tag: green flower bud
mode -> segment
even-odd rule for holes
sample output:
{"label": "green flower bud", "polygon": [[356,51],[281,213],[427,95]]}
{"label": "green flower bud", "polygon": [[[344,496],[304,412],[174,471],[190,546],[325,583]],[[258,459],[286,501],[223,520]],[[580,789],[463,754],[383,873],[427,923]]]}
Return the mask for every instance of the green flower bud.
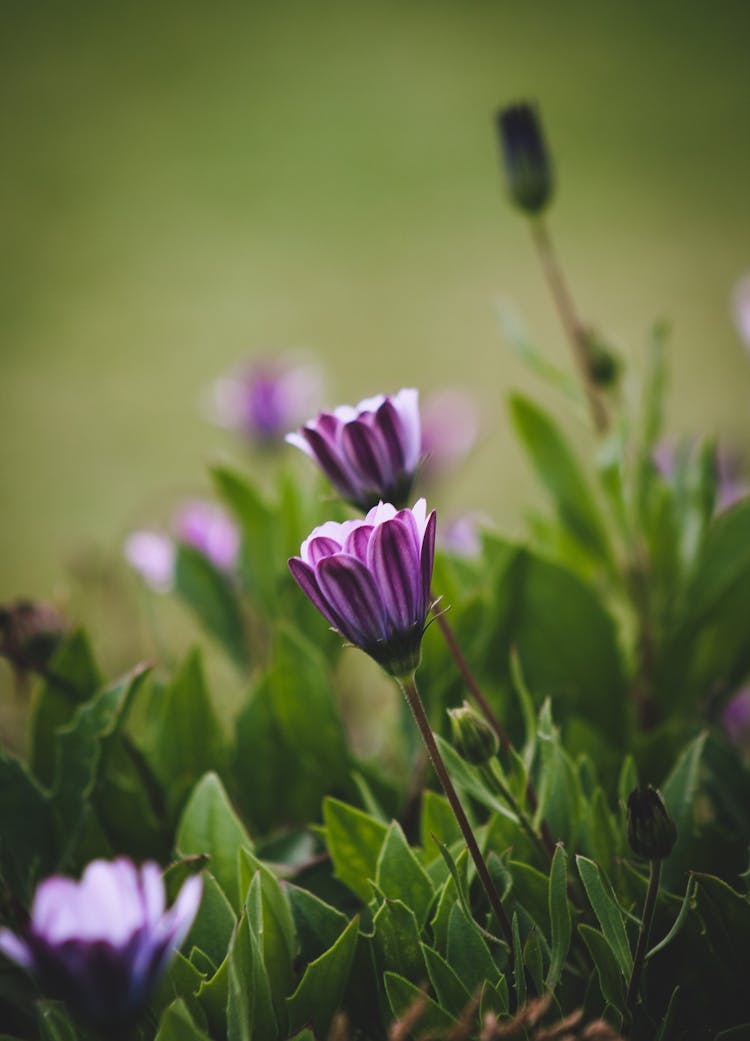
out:
{"label": "green flower bud", "polygon": [[544,209],[552,195],[553,181],[552,168],[536,109],[528,103],[520,103],[498,110],[496,118],[500,141],[502,159],[511,199],[529,215],[538,214]]}
{"label": "green flower bud", "polygon": [[481,765],[487,762],[497,754],[499,747],[498,737],[493,728],[465,702],[462,707],[448,710],[455,748],[464,760],[474,765]]}
{"label": "green flower bud", "polygon": [[595,332],[587,330],[585,336],[588,367],[592,382],[598,387],[607,388],[614,386],[619,379],[621,364],[617,356],[601,339]]}
{"label": "green flower bud", "polygon": [[648,860],[661,860],[667,858],[671,852],[677,839],[677,829],[657,790],[650,786],[635,789],[629,794],[627,806],[628,826],[628,841],[631,848],[636,855]]}

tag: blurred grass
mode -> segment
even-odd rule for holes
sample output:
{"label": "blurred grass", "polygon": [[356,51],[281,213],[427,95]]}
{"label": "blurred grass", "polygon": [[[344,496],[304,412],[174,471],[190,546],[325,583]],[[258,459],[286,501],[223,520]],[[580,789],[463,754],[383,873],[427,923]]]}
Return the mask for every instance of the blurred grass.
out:
{"label": "blurred grass", "polygon": [[727,312],[732,281],[750,265],[750,67],[746,59],[750,8],[740,2],[608,5],[599,3],[288,2],[283,5],[176,3],[40,3],[6,0],[0,9],[0,221],[0,321],[3,377],[0,384],[0,600],[17,594],[50,595],[63,588],[66,564],[81,546],[94,543],[114,557],[128,528],[168,512],[171,496],[204,485],[204,462],[228,443],[199,416],[199,392],[218,372],[245,355],[306,344],[330,370],[330,404],[413,383],[426,390],[457,382],[474,389],[491,418],[492,437],[449,491],[453,508],[482,508],[513,526],[532,488],[500,407],[509,386],[536,386],[503,345],[491,304],[499,292],[514,298],[536,337],[558,361],[568,359],[522,222],[502,198],[491,118],[495,105],[524,96],[538,98],[557,163],[559,194],[550,220],[581,311],[638,362],[650,321],[664,314],[674,321],[670,423],[676,431],[709,429],[747,441],[750,371]]}

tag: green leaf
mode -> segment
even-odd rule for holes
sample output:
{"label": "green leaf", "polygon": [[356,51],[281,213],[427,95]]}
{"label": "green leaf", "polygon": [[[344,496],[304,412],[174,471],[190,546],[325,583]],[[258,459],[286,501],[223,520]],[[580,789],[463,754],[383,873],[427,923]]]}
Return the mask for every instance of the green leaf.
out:
{"label": "green leaf", "polygon": [[130,703],[147,672],[145,666],[139,666],[114,684],[80,705],[69,723],[57,732],[57,756],[54,782],[50,798],[51,809],[56,819],[61,848],[59,859],[61,868],[68,862],[81,835],[92,794],[101,772],[104,753],[111,740],[115,738],[125,719]]}
{"label": "green leaf", "polygon": [[622,913],[608,884],[605,885],[600,869],[595,863],[578,854],[576,858],[577,867],[589,900],[608,944],[625,979],[629,979],[632,968],[632,955],[626,932]]}
{"label": "green leaf", "polygon": [[44,1041],[86,1041],[81,1036],[78,1029],[73,1025],[64,1006],[60,1003],[51,1001],[39,1001],[37,1005],[37,1014],[41,1035]]}
{"label": "green leaf", "polygon": [[218,776],[209,771],[198,783],[193,790],[182,814],[176,836],[176,850],[182,855],[209,854],[211,870],[235,911],[239,912],[241,900],[237,861],[237,851],[240,846],[252,852],[253,843],[231,804]]}
{"label": "green leaf", "polygon": [[519,821],[516,815],[495,793],[489,786],[478,768],[466,762],[444,738],[436,733],[435,738],[449,774],[454,784],[483,805],[515,822]]}
{"label": "green leaf", "polygon": [[378,858],[375,882],[386,898],[401,901],[414,912],[420,931],[426,921],[434,896],[433,885],[409,845],[397,821],[393,821],[389,827]]}
{"label": "green leaf", "polygon": [[662,886],[671,891],[680,890],[684,882],[684,874],[692,866],[690,862],[696,831],[695,813],[696,795],[698,788],[701,763],[708,734],[704,731],[685,748],[663,786],[662,792],[664,800],[677,829],[677,840],[670,856],[662,864]]}
{"label": "green leaf", "polygon": [[551,961],[545,985],[551,992],[555,991],[562,974],[570,945],[572,929],[570,907],[567,894],[567,855],[563,846],[559,843],[555,850],[550,871],[548,896],[551,937]]}
{"label": "green leaf", "polygon": [[395,973],[387,972],[385,976],[385,989],[394,1017],[398,1020],[408,1015],[416,1007],[421,1011],[413,1028],[419,1030],[418,1036],[429,1037],[433,1036],[442,1037],[456,1024],[454,1017],[444,1010],[419,987]]}
{"label": "green leaf", "polygon": [[615,857],[619,854],[622,844],[619,840],[621,833],[614,821],[608,805],[606,797],[602,788],[597,786],[588,808],[588,812],[584,816],[583,835],[583,842],[586,852],[598,863],[609,865],[615,863]]}
{"label": "green leaf", "polygon": [[175,592],[194,612],[207,631],[216,638],[233,662],[242,670],[247,669],[250,663],[244,620],[236,589],[230,577],[220,570],[197,549],[183,543],[178,545],[175,564]]}
{"label": "green leaf", "polygon": [[423,944],[421,949],[431,984],[440,1005],[452,1015],[458,1017],[471,1000],[471,994],[449,963],[434,949]]}
{"label": "green leaf", "polygon": [[205,1020],[201,1008],[194,997],[206,978],[206,974],[198,969],[192,962],[176,951],[166,971],[159,982],[149,1004],[149,1011],[155,1019],[159,1020],[167,1007],[178,999],[183,1000],[190,1015],[197,1013],[201,1020],[201,1025]]}
{"label": "green leaf", "polygon": [[625,983],[620,967],[610,945],[600,931],[581,923],[578,927],[581,936],[586,944],[596,969],[602,994],[606,1001],[619,1011],[624,1012],[626,1004],[626,996]]}
{"label": "green leaf", "polygon": [[379,854],[388,830],[385,825],[359,810],[333,798],[326,798],[323,804],[323,816],[327,846],[334,866],[335,876],[365,902],[369,900],[371,893],[369,881],[375,879]]}
{"label": "green leaf", "polygon": [[294,885],[286,884],[285,889],[289,899],[296,934],[300,949],[300,956],[304,962],[312,961],[325,952],[336,940],[347,924],[346,916],[309,891]]}
{"label": "green leaf", "polygon": [[159,694],[154,706],[154,718],[150,727],[147,754],[151,766],[169,794],[170,809],[173,813],[179,809],[188,791],[203,774],[220,766],[222,757],[222,733],[207,691],[200,651],[192,650],[169,684]]}
{"label": "green leaf", "polygon": [[513,879],[511,892],[512,898],[523,906],[535,922],[545,921],[548,913],[548,896],[549,884],[547,876],[529,864],[516,860],[508,862],[507,866],[511,873]]}
{"label": "green leaf", "polygon": [[516,1003],[517,1007],[522,1008],[526,1003],[526,995],[527,995],[525,970],[518,918],[518,914],[514,911],[512,919],[513,957],[513,973],[516,997]]}
{"label": "green leaf", "polygon": [[199,910],[188,937],[186,947],[195,946],[207,955],[214,966],[219,966],[225,957],[227,949],[237,921],[237,917],[222,889],[212,874],[204,870],[203,875],[203,892]]}
{"label": "green leaf", "polygon": [[185,1002],[182,998],[177,998],[166,1010],[160,1020],[158,1033],[156,1034],[155,1041],[211,1041],[208,1035],[196,1025]]}
{"label": "green leaf", "polygon": [[354,918],[329,950],[308,965],[300,982],[293,995],[287,999],[290,1031],[300,1030],[304,1024],[310,1024],[317,1035],[325,1037],[334,1014],[339,1006],[348,981],[358,940],[358,918]]}
{"label": "green leaf", "polygon": [[318,817],[321,801],[326,794],[346,794],[352,787],[349,776],[350,756],[342,723],[333,698],[333,682],[328,664],[318,647],[285,623],[279,623],[274,632],[269,667],[259,679],[246,708],[237,720],[235,764],[240,790],[246,793],[244,808],[258,830],[267,832],[277,827],[279,820],[305,824]]}
{"label": "green leaf", "polygon": [[462,840],[461,832],[447,798],[427,788],[423,794],[421,806],[420,827],[420,842],[428,859],[433,859],[432,850],[437,857],[439,853],[433,837],[448,846],[454,842]]}
{"label": "green leaf", "polygon": [[383,969],[392,971],[418,982],[423,978],[425,968],[420,947],[420,932],[414,912],[400,900],[392,899],[384,899],[373,918],[374,946],[379,956]]}
{"label": "green leaf", "polygon": [[495,308],[504,338],[517,355],[528,365],[529,369],[556,389],[560,391],[572,402],[582,405],[582,394],[579,384],[569,372],[556,366],[547,360],[530,338],[527,330],[513,307],[505,300],[496,301]]}
{"label": "green leaf", "polygon": [[257,940],[243,912],[236,930],[229,950],[228,971],[227,1041],[272,1041],[278,1034],[271,1005],[270,987]]}
{"label": "green leaf", "polygon": [[461,906],[456,904],[451,911],[449,919],[447,952],[446,959],[456,972],[466,987],[471,993],[486,980],[492,983],[496,982],[500,972],[492,957],[490,950],[476,923],[468,917]]}
{"label": "green leaf", "polygon": [[671,928],[664,938],[652,947],[645,955],[645,959],[648,960],[663,950],[679,935],[686,921],[691,908],[697,884],[696,880],[692,875],[688,880],[684,897],[678,914]]}
{"label": "green leaf", "polygon": [[53,784],[57,750],[57,730],[70,721],[78,705],[92,697],[103,681],[94,659],[87,636],[81,631],[76,631],[58,648],[49,665],[49,677],[34,697],[31,722],[30,761],[32,772],[44,786],[49,786]]}
{"label": "green leaf", "polygon": [[0,832],[0,877],[25,906],[29,905],[37,879],[49,873],[54,865],[55,849],[52,814],[45,794],[20,761],[0,751],[0,818],[2,825]]}
{"label": "green leaf", "polygon": [[541,780],[538,793],[538,808],[534,819],[537,829],[542,820],[546,821],[554,838],[574,846],[576,842],[582,813],[582,800],[578,775],[562,745],[558,728],[553,725],[550,704],[547,700],[540,713],[537,735],[542,759]]}
{"label": "green leaf", "polygon": [[612,552],[600,514],[585,478],[572,451],[560,430],[548,414],[530,400],[515,393],[510,399],[510,412],[514,427],[527,452],[540,480],[554,501],[560,523],[576,540],[583,551],[593,556],[608,567],[612,566]]}
{"label": "green leaf", "polygon": [[[269,980],[277,1018],[282,1022],[284,1015],[283,999],[292,988],[294,954],[296,949],[296,940],[290,907],[278,881],[265,866],[256,861],[257,869],[248,890],[246,904],[248,919],[259,942],[265,967]],[[250,855],[240,850],[240,857],[250,859]]]}

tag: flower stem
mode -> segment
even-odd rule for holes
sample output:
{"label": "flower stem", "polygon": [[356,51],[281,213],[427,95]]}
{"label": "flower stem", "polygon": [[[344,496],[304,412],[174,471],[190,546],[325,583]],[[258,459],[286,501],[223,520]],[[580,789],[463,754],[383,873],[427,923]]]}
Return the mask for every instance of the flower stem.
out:
{"label": "flower stem", "polygon": [[630,980],[627,995],[627,1006],[632,1015],[637,998],[649,936],[651,928],[659,885],[661,870],[661,859],[651,859],[650,864],[650,871],[648,885]]}
{"label": "flower stem", "polygon": [[606,433],[608,425],[608,417],[603,403],[592,380],[589,359],[586,330],[578,318],[546,225],[542,217],[538,216],[530,221],[532,234],[549,287],[554,300],[563,326],[570,343],[575,361],[587,400],[594,427],[598,434]]}
{"label": "flower stem", "polygon": [[468,848],[490,904],[500,926],[505,939],[511,949],[513,945],[513,935],[510,923],[470,825],[444,763],[428,721],[419,693],[414,675],[397,679],[422,736],[428,755],[437,774]]}

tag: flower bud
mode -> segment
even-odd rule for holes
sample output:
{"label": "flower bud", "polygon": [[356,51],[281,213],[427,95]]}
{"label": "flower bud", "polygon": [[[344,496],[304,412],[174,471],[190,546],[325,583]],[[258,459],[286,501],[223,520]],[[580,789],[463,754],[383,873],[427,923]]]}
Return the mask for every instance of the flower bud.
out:
{"label": "flower bud", "polygon": [[496,755],[499,749],[499,741],[494,729],[465,702],[461,707],[448,710],[451,723],[454,744],[461,757],[473,765],[483,765]]}
{"label": "flower bud", "polygon": [[621,364],[617,356],[600,337],[597,333],[591,330],[586,330],[585,340],[588,368],[592,382],[599,387],[606,388],[613,387],[619,379]]}
{"label": "flower bud", "polygon": [[496,118],[500,141],[502,159],[509,191],[514,203],[531,216],[537,214],[544,209],[551,197],[553,186],[552,168],[536,109],[530,104],[523,102],[498,110]]}
{"label": "flower bud", "polygon": [[628,841],[631,848],[636,855],[648,860],[661,860],[667,858],[671,852],[677,839],[677,829],[658,791],[649,785],[645,788],[636,788],[629,794],[627,806],[628,830]]}
{"label": "flower bud", "polygon": [[0,654],[8,659],[17,670],[41,671],[46,668],[65,633],[65,626],[62,618],[54,606],[42,601],[19,600],[0,606]]}

